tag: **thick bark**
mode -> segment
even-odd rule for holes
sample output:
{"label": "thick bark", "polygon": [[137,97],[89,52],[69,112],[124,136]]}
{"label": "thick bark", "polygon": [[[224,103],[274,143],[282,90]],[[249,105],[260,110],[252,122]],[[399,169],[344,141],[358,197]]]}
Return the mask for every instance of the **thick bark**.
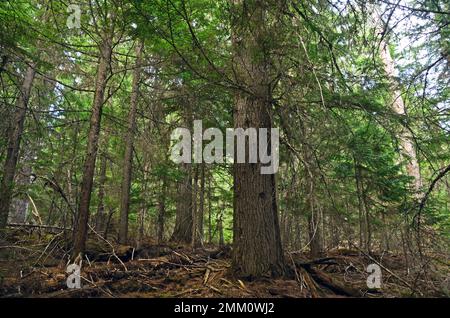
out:
{"label": "thick bark", "polygon": [[110,39],[105,39],[101,46],[96,79],[96,89],[92,109],[88,139],[87,151],[85,159],[78,212],[73,234],[73,243],[72,258],[74,259],[84,252],[88,229],[89,209],[93,184],[93,179],[98,148],[102,110],[104,102],[104,96],[107,84],[108,70],[111,59],[112,49]]}
{"label": "thick bark", "polygon": [[[284,273],[284,265],[277,208],[275,178],[274,174],[261,174],[261,163],[259,159],[257,163],[234,163],[234,200],[233,249],[232,266],[237,275],[245,277],[256,277],[264,275],[276,276]],[[269,64],[266,59],[265,48],[261,46],[269,37],[263,28],[266,23],[265,12],[261,2],[234,0],[234,11],[244,15],[234,18],[232,42],[234,54],[233,62],[237,82],[247,90],[236,89],[234,96],[234,128],[268,128],[269,133],[273,123],[269,114],[271,97],[270,86]],[[270,149],[270,136],[258,133],[258,138],[266,138],[269,146],[269,151],[276,151]],[[246,153],[248,161],[248,150]]]}
{"label": "thick bark", "polygon": [[11,201],[13,187],[14,177],[18,160],[20,146],[29,99],[33,81],[35,76],[35,65],[31,64],[27,69],[16,103],[16,107],[13,121],[9,129],[8,136],[8,145],[6,158],[3,169],[4,172],[2,181],[0,187],[0,229],[4,229],[6,227]]}
{"label": "thick bark", "polygon": [[139,42],[136,48],[136,56],[137,54],[136,65],[133,75],[132,88],[130,103],[130,108],[128,116],[128,127],[124,142],[125,143],[124,166],[122,179],[121,196],[120,216],[119,235],[119,243],[126,244],[128,237],[128,219],[130,200],[130,191],[132,174],[133,148],[134,135],[136,127],[136,119],[137,103],[139,92],[139,84],[141,71],[140,67],[143,46],[141,42]]}

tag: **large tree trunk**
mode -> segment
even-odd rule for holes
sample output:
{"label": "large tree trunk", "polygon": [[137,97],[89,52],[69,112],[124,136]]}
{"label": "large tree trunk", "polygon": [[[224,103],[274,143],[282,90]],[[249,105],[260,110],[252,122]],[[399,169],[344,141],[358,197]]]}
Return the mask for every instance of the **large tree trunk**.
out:
{"label": "large tree trunk", "polygon": [[11,201],[14,177],[16,170],[24,124],[33,81],[35,76],[35,65],[34,63],[28,66],[16,103],[16,107],[13,121],[10,126],[8,136],[8,142],[7,153],[3,171],[4,171],[3,178],[0,187],[0,229],[4,229],[6,227]]}
{"label": "large tree trunk", "polygon": [[137,101],[139,93],[139,84],[141,71],[140,68],[143,45],[140,41],[136,48],[136,56],[137,54],[136,65],[133,75],[132,88],[130,104],[130,108],[128,116],[128,129],[125,138],[125,152],[123,165],[124,165],[122,180],[121,197],[120,221],[119,230],[119,243],[126,244],[128,237],[128,219],[130,200],[130,190],[132,174],[133,148],[134,135],[136,127],[136,121]]}
{"label": "large tree trunk", "polygon": [[[274,174],[261,174],[261,163],[259,158],[257,164],[243,163],[234,163],[234,213],[233,236],[233,255],[232,262],[234,271],[240,276],[247,277],[257,277],[263,275],[279,275],[284,273],[284,265],[277,209],[275,179]],[[234,55],[233,64],[238,84],[244,86],[246,90],[236,89],[234,97],[235,106],[234,111],[234,128],[268,128],[269,133],[272,126],[272,121],[269,114],[271,97],[270,88],[269,64],[264,55],[266,49],[260,45],[270,39],[263,29],[266,23],[265,12],[261,2],[234,0],[234,11],[244,16],[236,16],[232,26],[233,34],[232,38]],[[270,136],[258,133],[258,139],[263,138],[267,139],[270,151],[277,151],[270,148]],[[248,151],[246,151],[246,160],[248,160]]]}
{"label": "large tree trunk", "polygon": [[103,104],[104,104],[104,96],[107,83],[108,71],[111,59],[112,51],[112,47],[109,38],[105,38],[101,45],[99,61],[96,79],[96,89],[92,109],[88,139],[87,151],[85,159],[78,212],[73,234],[73,242],[72,258],[74,259],[84,252],[88,229],[89,208],[93,183],[93,179],[97,154]]}

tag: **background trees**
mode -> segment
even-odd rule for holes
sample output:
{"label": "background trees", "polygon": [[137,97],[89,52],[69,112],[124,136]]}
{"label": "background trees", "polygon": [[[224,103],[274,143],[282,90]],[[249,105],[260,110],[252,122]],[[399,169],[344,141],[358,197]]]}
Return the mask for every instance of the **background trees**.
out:
{"label": "background trees", "polygon": [[[282,273],[283,251],[308,251],[315,258],[337,247],[358,248],[366,252],[382,249],[413,255],[447,244],[449,229],[449,166],[448,55],[448,6],[444,1],[406,2],[376,1],[369,5],[362,1],[183,1],[161,0],[149,2],[114,0],[80,2],[81,28],[67,29],[67,4],[33,0],[0,3],[0,76],[1,94],[0,153],[2,189],[0,193],[0,227],[5,228],[13,199],[28,201],[26,222],[73,228],[72,256],[84,251],[87,234],[93,229],[107,239],[134,246],[151,242],[173,242],[200,247],[206,243],[233,244],[235,270],[244,276]],[[175,164],[169,160],[170,134],[175,127],[190,127],[195,119],[203,119],[203,128],[280,127],[280,170],[275,176],[260,176],[258,165]],[[402,96],[403,112],[392,108]]]}

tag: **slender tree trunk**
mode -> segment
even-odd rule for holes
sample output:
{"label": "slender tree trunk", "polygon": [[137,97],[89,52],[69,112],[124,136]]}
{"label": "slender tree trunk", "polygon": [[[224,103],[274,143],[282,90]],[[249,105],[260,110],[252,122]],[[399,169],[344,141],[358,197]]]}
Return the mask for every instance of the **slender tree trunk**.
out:
{"label": "slender tree trunk", "polygon": [[[234,163],[234,205],[233,240],[233,255],[232,262],[234,271],[240,276],[247,277],[256,277],[267,274],[277,276],[284,273],[284,265],[276,198],[275,176],[271,174],[261,174],[261,161],[255,164],[245,163]],[[233,20],[232,30],[233,58],[233,64],[238,83],[246,87],[246,91],[238,89],[234,92],[234,128],[267,128],[269,133],[273,123],[269,114],[271,102],[269,65],[265,55],[265,50],[261,45],[270,39],[264,27],[267,23],[265,10],[261,2],[234,0],[234,12],[238,14]],[[266,138],[270,151],[277,151],[270,146],[270,136],[258,133],[258,139]],[[265,56],[256,56],[256,52]],[[248,161],[248,150],[246,154]]]}
{"label": "slender tree trunk", "polygon": [[[178,182],[178,192],[176,210],[176,215],[174,231],[171,237],[170,241],[186,244],[192,244],[193,224],[193,190],[192,173],[193,167],[191,163],[182,163],[180,166],[180,171],[183,175],[183,179]],[[183,119],[185,127],[192,130],[192,107],[191,103],[187,98],[180,101],[184,108]]]}
{"label": "slender tree trunk", "polygon": [[[64,222],[68,222],[68,212],[75,211],[78,204],[78,186],[73,187],[73,184],[78,184],[78,180],[76,172],[76,166],[75,161],[77,156],[79,143],[80,126],[78,122],[75,125],[75,129],[72,136],[70,137],[72,141],[71,158],[70,166],[67,171],[67,198],[71,207],[70,210],[65,209],[64,216]],[[71,215],[70,222],[71,220],[71,226],[73,226],[75,222],[75,215]]]}
{"label": "slender tree trunk", "polygon": [[106,222],[105,207],[104,202],[105,190],[106,176],[107,160],[106,155],[102,154],[101,156],[100,164],[100,168],[98,184],[98,203],[96,219],[96,227],[99,232],[103,232]]}
{"label": "slender tree trunk", "polygon": [[208,243],[211,244],[212,242],[212,193],[211,180],[211,176],[208,181]]}
{"label": "slender tree trunk", "polygon": [[158,199],[158,207],[157,228],[157,240],[158,244],[161,244],[164,240],[164,235],[165,215],[165,185],[165,180],[163,177],[162,186],[162,191]]}
{"label": "slender tree trunk", "polygon": [[383,226],[382,231],[382,235],[383,247],[384,251],[389,251],[391,247],[390,248],[390,243],[389,230],[388,223],[386,219],[386,213],[384,210],[381,214],[381,218]]}
{"label": "slender tree trunk", "polygon": [[361,169],[358,162],[355,159],[354,163],[355,167],[355,178],[356,188],[358,199],[359,212],[360,234],[360,248],[365,251],[370,252],[371,244],[371,231],[370,224],[369,207],[367,203],[366,195],[364,187],[362,180]]}
{"label": "slender tree trunk", "polygon": [[10,207],[15,173],[17,164],[24,125],[29,100],[33,81],[35,76],[35,65],[33,62],[27,69],[16,103],[16,107],[14,117],[14,121],[11,123],[8,134],[8,145],[6,158],[3,169],[4,172],[2,181],[0,185],[0,229],[4,229],[6,226]]}
{"label": "slender tree trunk", "polygon": [[321,256],[322,252],[321,236],[319,222],[318,223],[315,217],[317,217],[317,213],[313,213],[312,215],[308,216],[308,228],[309,232],[310,248],[310,254],[312,258],[317,258]]}
{"label": "slender tree trunk", "polygon": [[199,173],[198,169],[198,165],[195,165],[193,169],[194,169],[193,187],[192,194],[193,199],[192,200],[192,228],[191,247],[194,248],[198,246],[198,173]]}
{"label": "slender tree trunk", "polygon": [[109,227],[110,229],[111,221],[112,217],[114,213],[114,209],[113,208],[109,208],[109,212],[107,216],[105,227],[104,233],[103,236],[106,239],[108,239]]}
{"label": "slender tree trunk", "polygon": [[96,89],[92,109],[88,139],[87,151],[85,159],[78,212],[73,234],[73,242],[72,259],[76,259],[80,254],[84,253],[88,230],[89,208],[93,183],[93,179],[97,154],[103,104],[104,102],[104,94],[106,89],[109,65],[110,65],[112,49],[109,37],[103,41],[100,51],[100,55],[96,79]]}
{"label": "slender tree trunk", "polygon": [[217,214],[217,218],[216,223],[217,229],[219,236],[219,245],[220,247],[224,246],[224,238],[223,219],[223,214],[225,210],[225,203],[223,203],[223,206],[221,211]]}
{"label": "slender tree trunk", "polygon": [[182,180],[178,184],[178,193],[176,211],[176,215],[175,226],[174,231],[171,238],[171,241],[176,242],[190,244],[192,237],[192,228],[193,224],[192,215],[192,185],[191,168],[191,164],[187,163],[184,163],[179,166],[181,170],[184,175]]}
{"label": "slender tree trunk", "polygon": [[302,243],[301,232],[302,227],[301,223],[301,219],[298,215],[296,216],[295,217],[295,232],[294,239],[295,237],[294,245],[295,249],[296,249],[300,248]]}
{"label": "slender tree trunk", "polygon": [[203,241],[204,231],[203,226],[204,216],[205,194],[205,165],[203,162],[200,167],[201,167],[200,191],[199,200],[199,207],[197,223],[198,242],[202,247],[203,245]]}
{"label": "slender tree trunk", "polygon": [[307,216],[309,240],[310,254],[312,258],[319,258],[322,254],[323,250],[322,239],[322,221],[320,210],[316,198],[316,186],[315,182],[316,170],[316,166],[314,161],[311,147],[309,145],[309,138],[308,128],[301,124],[302,137],[303,147],[302,147],[305,166],[305,188]]}
{"label": "slender tree trunk", "polygon": [[332,229],[332,248],[335,248],[339,246],[340,244],[340,235],[339,228],[340,230],[341,226],[339,226],[339,217],[334,214],[331,215]]}
{"label": "slender tree trunk", "polygon": [[164,234],[165,214],[165,204],[164,197],[160,197],[158,204],[158,212],[157,227],[158,225],[157,232],[157,240],[158,244],[161,244],[164,240]]}
{"label": "slender tree trunk", "polygon": [[[193,216],[193,224],[192,247],[195,248],[203,245],[203,224],[204,202],[204,187],[205,183],[204,168],[204,164],[200,164],[202,165],[196,167],[194,176],[193,199],[193,208],[192,212]],[[198,175],[200,172],[200,189],[198,186]]]}
{"label": "slender tree trunk", "polygon": [[133,155],[133,147],[134,135],[136,127],[136,118],[137,104],[139,92],[139,86],[141,71],[140,67],[143,47],[143,43],[139,42],[136,48],[136,65],[133,74],[132,88],[130,104],[130,108],[128,116],[128,127],[124,142],[125,144],[124,166],[122,179],[121,200],[119,234],[119,243],[126,244],[128,237],[128,219],[130,200],[130,191],[132,175]]}
{"label": "slender tree trunk", "polygon": [[142,203],[139,210],[138,215],[138,227],[136,241],[136,248],[138,249],[141,247],[143,240],[145,232],[145,218],[147,210],[146,204],[144,203]]}
{"label": "slender tree trunk", "polygon": [[[141,246],[143,239],[145,235],[145,220],[147,213],[147,201],[145,200],[141,203],[138,215],[138,234],[136,240],[136,245],[138,249]],[[142,193],[147,193],[148,185],[148,176],[150,169],[150,162],[148,158],[147,154],[144,154],[143,162],[144,162],[143,172],[143,176],[142,180],[143,184],[142,189]],[[165,182],[163,177],[163,190],[164,188],[164,182]]]}
{"label": "slender tree trunk", "polygon": [[[12,201],[12,209],[10,209],[9,222],[14,223],[24,223],[26,219],[27,214],[29,205],[29,199],[27,198],[26,193],[19,193],[18,196],[14,197]],[[30,164],[31,156],[29,149],[25,149],[24,153],[22,157],[23,164],[21,170],[16,178],[16,184],[20,190],[22,188],[21,192],[27,191],[27,188],[30,184],[30,177],[32,169]]]}

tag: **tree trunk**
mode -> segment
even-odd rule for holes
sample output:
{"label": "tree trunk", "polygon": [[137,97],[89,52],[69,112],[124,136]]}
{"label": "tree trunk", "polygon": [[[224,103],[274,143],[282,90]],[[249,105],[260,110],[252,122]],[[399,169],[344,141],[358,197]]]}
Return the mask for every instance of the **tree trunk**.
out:
{"label": "tree trunk", "polygon": [[307,127],[302,123],[300,127],[302,134],[302,141],[303,145],[302,148],[305,170],[305,188],[307,216],[309,241],[310,255],[313,258],[317,258],[321,257],[323,252],[322,237],[322,220],[319,206],[316,197],[316,183],[315,183],[317,167],[313,155],[313,150],[309,143],[309,137],[310,135]]}
{"label": "tree trunk", "polygon": [[194,165],[194,170],[193,186],[192,193],[192,228],[191,247],[193,248],[198,247],[198,193],[198,175],[199,171],[198,169],[198,165]]}
{"label": "tree trunk", "polygon": [[[191,163],[182,163],[180,166],[180,171],[183,175],[183,179],[178,182],[178,192],[176,208],[176,215],[174,231],[171,237],[170,241],[186,244],[192,244],[193,222],[193,216],[192,212],[193,208],[193,196],[192,171],[193,167]],[[192,130],[192,103],[186,98],[184,98],[179,102],[184,106],[183,115],[184,127]]]}
{"label": "tree trunk", "polygon": [[208,243],[211,244],[212,242],[212,186],[211,188],[212,173],[208,181]]}
{"label": "tree trunk", "polygon": [[3,172],[4,170],[3,178],[0,187],[0,229],[4,229],[6,227],[11,201],[14,179],[19,153],[24,124],[33,81],[35,76],[35,65],[34,63],[28,66],[16,103],[16,106],[14,120],[9,129],[8,136],[8,143],[6,159],[4,165]]}
{"label": "tree trunk", "polygon": [[371,231],[370,224],[369,207],[367,203],[366,195],[362,178],[361,168],[358,162],[354,159],[355,173],[355,178],[356,188],[358,200],[359,220],[360,228],[360,248],[366,252],[370,253],[371,245]]}
{"label": "tree trunk", "polygon": [[[420,172],[420,168],[416,153],[412,134],[410,130],[403,127],[399,137],[402,153],[406,158],[408,162],[406,167],[408,175],[413,178],[413,189],[418,197],[422,188],[422,180]],[[406,116],[406,108],[400,90],[397,88],[398,84],[395,80],[395,72],[394,61],[391,56],[387,41],[381,40],[379,48],[384,70],[390,82],[391,87],[392,109],[395,113],[401,116]],[[382,31],[380,23],[376,21],[377,30]]]}
{"label": "tree trunk", "polygon": [[31,162],[32,156],[29,149],[25,149],[24,153],[22,157],[23,164],[21,170],[16,178],[16,184],[20,192],[17,196],[13,198],[12,203],[12,209],[10,209],[9,219],[8,222],[13,223],[25,223],[29,205],[29,199],[26,195],[27,188],[30,184],[30,176],[32,171],[31,166]]}
{"label": "tree trunk", "polygon": [[217,218],[216,222],[217,230],[219,234],[219,245],[220,247],[224,246],[224,240],[223,221],[223,214],[225,210],[225,203],[224,203],[221,211],[217,214]]}
{"label": "tree trunk", "polygon": [[162,184],[162,191],[158,199],[158,207],[157,228],[157,240],[158,244],[161,244],[164,240],[164,234],[165,214],[165,179],[163,179]]}
{"label": "tree trunk", "polygon": [[128,237],[128,219],[130,200],[130,192],[132,173],[133,151],[133,147],[134,135],[136,127],[136,119],[137,103],[139,92],[139,85],[141,72],[140,68],[143,45],[140,41],[136,48],[136,56],[137,56],[135,68],[133,73],[132,88],[130,102],[130,108],[128,116],[128,121],[127,132],[124,139],[125,147],[125,151],[123,164],[124,166],[122,178],[121,193],[120,219],[118,242],[126,245]]}
{"label": "tree trunk", "polygon": [[73,242],[72,259],[74,259],[84,252],[88,229],[89,208],[93,183],[93,179],[97,154],[103,104],[104,102],[104,95],[107,83],[108,70],[111,59],[112,49],[110,39],[105,39],[101,44],[99,61],[96,79],[96,89],[92,109],[88,139],[87,151],[85,159],[78,212],[73,234]]}
{"label": "tree trunk", "polygon": [[184,163],[180,165],[180,169],[184,175],[182,180],[178,184],[178,193],[176,211],[176,215],[175,226],[174,231],[171,238],[171,241],[176,242],[190,244],[192,237],[192,224],[193,226],[192,217],[192,188],[191,165],[190,163]]}
{"label": "tree trunk", "polygon": [[197,225],[199,240],[200,245],[203,246],[204,229],[203,226],[204,217],[205,195],[205,165],[203,162],[201,165],[201,177],[200,184],[199,211],[198,216]]}
{"label": "tree trunk", "polygon": [[[268,274],[275,276],[284,274],[284,265],[277,208],[275,180],[274,174],[261,174],[261,163],[259,159],[256,164],[244,163],[234,163],[234,212],[233,235],[233,255],[232,262],[233,268],[237,275],[245,277],[256,277]],[[269,132],[273,122],[269,114],[271,102],[269,67],[266,57],[256,56],[255,51],[264,54],[265,50],[261,45],[270,38],[265,32],[264,27],[267,23],[262,3],[251,1],[234,0],[234,11],[244,16],[236,16],[232,24],[233,64],[237,82],[247,90],[236,89],[234,93],[234,128],[267,128]],[[268,139],[269,151],[276,151],[270,147],[270,136],[258,133],[258,139],[264,138]],[[248,161],[248,150],[246,154]]]}
{"label": "tree trunk", "polygon": [[106,176],[107,160],[106,155],[101,155],[100,170],[99,174],[98,189],[98,203],[96,219],[96,227],[99,232],[103,232],[106,223],[105,208],[104,202],[105,188]]}
{"label": "tree trunk", "polygon": [[[204,203],[205,179],[205,173],[204,164],[199,164],[201,165],[197,167],[194,179],[194,191],[193,189],[194,194],[193,215],[193,225],[194,223],[193,232],[193,240],[192,244],[193,248],[198,247],[203,245],[203,225]],[[198,180],[198,175],[200,172],[200,189],[197,184]],[[199,197],[199,200],[197,204],[197,197]],[[200,171],[197,170],[200,169]]]}
{"label": "tree trunk", "polygon": [[310,248],[310,254],[312,258],[319,258],[322,254],[322,245],[321,238],[320,225],[319,227],[320,221],[319,223],[317,219],[318,213],[313,212],[312,215],[308,215],[308,228],[309,232]]}

